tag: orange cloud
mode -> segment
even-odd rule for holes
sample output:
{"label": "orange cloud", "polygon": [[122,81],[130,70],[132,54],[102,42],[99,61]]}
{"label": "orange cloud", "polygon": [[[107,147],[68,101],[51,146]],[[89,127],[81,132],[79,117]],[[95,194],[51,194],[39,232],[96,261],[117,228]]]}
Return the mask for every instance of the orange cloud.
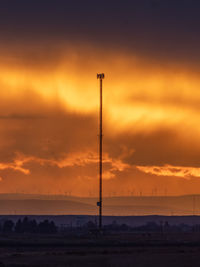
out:
{"label": "orange cloud", "polygon": [[24,168],[23,167],[23,166],[26,161],[17,159],[12,163],[0,163],[0,170],[11,169],[17,171],[19,171],[26,175],[30,174],[30,171],[28,169]]}
{"label": "orange cloud", "polygon": [[[200,80],[193,70],[189,70],[185,67],[171,66],[164,68],[149,65],[148,61],[142,60],[132,55],[123,54],[118,51],[114,51],[106,56],[109,60],[99,59],[97,64],[96,56],[101,53],[98,50],[90,52],[85,46],[82,50],[76,47],[74,49],[70,48],[70,53],[62,49],[63,56],[61,61],[57,62],[56,68],[42,68],[38,62],[38,66],[32,65],[28,68],[24,64],[23,60],[15,65],[0,65],[0,86],[5,89],[1,91],[0,96],[4,103],[8,103],[12,98],[16,100],[22,97],[25,92],[29,91],[37,94],[46,101],[47,105],[53,106],[59,103],[65,111],[69,111],[81,113],[96,113],[98,109],[98,99],[99,95],[98,86],[98,82],[96,79],[96,70],[101,69],[105,70],[106,76],[104,87],[104,111],[105,116],[104,123],[111,125],[112,129],[116,132],[122,131],[127,129],[131,130],[134,123],[134,132],[147,132],[159,128],[165,121],[165,126],[176,128],[186,124],[191,129],[197,129],[200,133],[200,129],[198,125],[199,115],[196,111],[200,98],[199,88]],[[7,113],[11,111],[14,113],[20,112],[25,113],[37,114],[37,105],[32,106],[29,101],[28,106],[24,101],[19,110],[14,110],[13,104],[7,111]],[[53,66],[55,62],[51,62],[43,60],[43,65],[47,64]],[[84,55],[90,55],[90,60],[87,64]],[[5,109],[0,113],[6,113]],[[75,53],[78,57],[73,57]]]}
{"label": "orange cloud", "polygon": [[[52,166],[56,166],[59,168],[71,167],[80,166],[86,166],[90,164],[97,164],[99,160],[98,157],[98,153],[88,152],[83,153],[79,152],[75,152],[77,153],[71,153],[68,155],[63,155],[63,158],[58,160],[41,158],[33,156],[26,156],[22,154],[18,153],[16,157],[12,163],[0,163],[0,170],[10,169],[21,172],[26,175],[30,174],[30,170],[29,169],[24,167],[24,165],[28,163],[35,162],[41,165],[42,166],[47,165]],[[104,154],[103,164],[109,163],[109,168],[103,174],[103,178],[106,179],[111,179],[115,177],[115,172],[117,171],[121,172],[130,167],[128,164],[124,163],[119,159],[113,159],[108,156],[108,154]]]}
{"label": "orange cloud", "polygon": [[[23,60],[23,51],[14,63],[0,62],[0,118],[2,122],[0,126],[1,148],[0,170],[11,169],[26,175],[31,174],[33,180],[42,176],[48,182],[52,176],[56,179],[61,176],[71,178],[69,184],[77,181],[77,175],[81,177],[93,177],[98,174],[98,162],[97,145],[99,93],[99,82],[96,78],[96,72],[103,70],[107,76],[104,82],[103,106],[104,144],[104,169],[103,178],[112,181],[117,183],[116,177],[125,180],[127,168],[131,179],[130,185],[124,185],[127,189],[135,185],[132,178],[136,176],[130,165],[137,165],[141,176],[147,173],[162,176],[182,177],[186,179],[190,177],[199,177],[199,168],[178,167],[182,165],[197,166],[200,143],[199,108],[200,95],[199,90],[200,79],[194,69],[189,66],[163,65],[156,65],[146,59],[115,52],[103,52],[97,49],[90,50],[85,47],[82,49],[75,47],[67,52],[67,48],[59,50],[62,55],[54,61],[51,57],[42,58],[27,65],[27,60]],[[13,161],[13,151],[21,151]],[[20,173],[16,173],[11,176],[18,179]],[[56,169],[55,173],[51,172],[53,165]],[[33,164],[37,164],[37,175]],[[45,166],[50,167],[42,169],[38,166]],[[65,171],[66,167],[73,167]],[[152,184],[152,180],[146,183]],[[83,171],[81,167],[86,167]],[[172,165],[163,165],[167,163]],[[164,167],[156,167],[160,165]]]}
{"label": "orange cloud", "polygon": [[169,165],[165,165],[163,166],[136,166],[136,168],[143,172],[159,176],[172,176],[179,177],[187,179],[189,179],[192,177],[200,177],[200,168],[190,167],[175,166]]}

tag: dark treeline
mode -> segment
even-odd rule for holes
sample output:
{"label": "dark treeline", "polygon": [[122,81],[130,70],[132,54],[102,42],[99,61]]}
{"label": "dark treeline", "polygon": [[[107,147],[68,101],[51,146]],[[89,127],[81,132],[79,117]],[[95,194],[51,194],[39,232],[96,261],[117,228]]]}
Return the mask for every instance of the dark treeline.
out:
{"label": "dark treeline", "polygon": [[[190,232],[200,232],[200,224],[190,225],[185,224],[183,223],[176,225],[170,225],[168,221],[161,221],[158,223],[152,221],[140,226],[134,227],[129,226],[126,224],[119,224],[115,221],[114,220],[111,224],[105,225],[103,226],[103,230],[107,231],[108,232],[121,232],[148,233],[155,233],[164,232],[171,233]],[[83,228],[89,229],[91,230],[96,228],[97,227],[93,222],[89,221],[88,223],[83,226]]]}
{"label": "dark treeline", "polygon": [[54,222],[52,221],[45,220],[41,222],[37,223],[37,222],[35,219],[31,220],[27,217],[23,218],[25,219],[18,219],[18,222],[17,220],[16,224],[11,220],[7,220],[0,225],[0,232],[5,233],[9,233],[13,232],[18,233],[34,233],[49,234],[53,234],[57,232],[57,227],[56,227]]}
{"label": "dark treeline", "polygon": [[[6,220],[0,223],[0,233],[17,233],[21,234],[25,233],[40,234],[45,234],[66,233],[76,233],[80,232],[87,233],[95,233],[98,231],[98,227],[96,223],[90,221],[82,225],[76,226],[75,227],[69,226],[64,226],[57,227],[53,221],[45,220],[38,223],[35,219],[31,219],[27,217],[22,218],[24,219],[20,219],[15,223],[11,220]],[[153,233],[164,232],[168,233],[193,232],[200,232],[200,224],[192,225],[183,224],[175,225],[170,225],[166,220],[165,222],[161,221],[159,223],[153,222],[148,222],[145,224],[140,226],[134,227],[129,226],[125,224],[118,224],[115,220],[110,224],[104,225],[102,230],[109,233],[115,232],[144,233]]]}
{"label": "dark treeline", "polygon": [[146,224],[139,226],[135,227],[131,227],[125,224],[120,224],[122,225],[116,224],[118,223],[114,221],[112,224],[108,225],[107,224],[104,228],[109,231],[131,232],[138,233],[157,233],[161,232],[172,233],[196,232],[200,232],[200,224],[190,225],[184,224],[184,223],[177,225],[170,225],[167,220],[166,222],[160,221],[159,223],[153,222],[147,222]]}
{"label": "dark treeline", "polygon": [[[126,224],[118,224],[115,220],[110,224],[103,225],[102,230],[105,233],[186,233],[199,232],[200,234],[200,224],[189,225],[184,223],[178,224],[171,224],[170,225],[168,221],[162,221],[158,222],[150,221],[143,225],[133,227]],[[92,233],[96,233],[98,230],[98,224],[91,221],[89,221],[86,223],[78,226],[69,226],[61,227],[59,230],[60,232],[69,234],[72,233],[76,233],[81,232],[90,234]]]}

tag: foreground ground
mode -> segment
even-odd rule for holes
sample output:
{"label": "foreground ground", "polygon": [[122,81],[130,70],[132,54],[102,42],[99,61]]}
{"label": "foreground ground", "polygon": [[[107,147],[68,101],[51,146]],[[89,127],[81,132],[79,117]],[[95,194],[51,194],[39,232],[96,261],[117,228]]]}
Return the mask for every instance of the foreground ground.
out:
{"label": "foreground ground", "polygon": [[0,243],[0,266],[16,266],[21,267],[30,266],[34,267],[38,266],[61,267],[92,266],[115,267],[127,267],[131,266],[138,267],[153,267],[160,266],[164,267],[193,266],[199,266],[200,258],[200,235],[194,234],[183,234],[163,235],[159,234],[149,235],[144,235],[140,234],[134,235],[113,235],[96,238],[81,237],[51,236],[5,236],[1,236]]}

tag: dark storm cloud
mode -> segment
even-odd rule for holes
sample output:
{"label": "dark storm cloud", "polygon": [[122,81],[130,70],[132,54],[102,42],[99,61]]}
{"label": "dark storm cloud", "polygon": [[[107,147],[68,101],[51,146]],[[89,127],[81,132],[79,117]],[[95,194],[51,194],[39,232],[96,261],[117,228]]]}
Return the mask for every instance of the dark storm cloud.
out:
{"label": "dark storm cloud", "polygon": [[[163,128],[149,133],[131,134],[128,132],[123,132],[123,134],[110,138],[105,138],[105,145],[107,149],[110,153],[111,157],[118,157],[120,158],[123,154],[123,161],[131,165],[132,166],[136,165],[149,166],[162,166],[168,164],[174,166],[184,166],[199,167],[200,147],[198,142],[194,139],[193,135],[188,133],[188,135],[186,139],[183,138],[184,132],[178,132],[172,129]],[[127,154],[123,153],[125,146],[126,148]],[[117,146],[116,144],[121,144]]]}
{"label": "dark storm cloud", "polygon": [[49,103],[45,99],[35,92],[27,90],[16,98],[11,97],[0,100],[0,137],[1,141],[0,148],[0,162],[12,162],[16,152],[19,152],[28,156],[42,157],[47,158],[59,158],[64,153],[68,153],[81,150],[83,151],[89,147],[93,148],[95,146],[97,138],[97,122],[96,115],[92,114],[86,115],[65,110],[61,104],[54,99],[54,102]]}
{"label": "dark storm cloud", "polygon": [[50,40],[54,43],[64,41],[69,43],[74,42],[84,42],[100,46],[115,47],[144,55],[155,56],[173,60],[198,60],[200,40],[199,34],[200,20],[199,14],[200,8],[200,2],[192,0],[174,0],[162,1],[158,0],[108,1],[74,1],[54,0],[45,1],[31,0],[27,1],[23,0],[8,0],[0,2],[0,23],[1,41],[6,42],[13,41],[22,43],[29,40],[31,43],[43,42],[50,46]]}
{"label": "dark storm cloud", "polygon": [[[105,82],[105,107],[111,107],[104,114],[104,157],[108,158],[104,165],[104,176],[108,185],[108,192],[123,187],[126,191],[133,187],[135,182],[138,188],[146,186],[146,190],[151,190],[152,186],[162,186],[163,180],[175,190],[180,187],[175,184],[181,178],[172,178],[174,172],[181,166],[198,167],[200,154],[199,133],[197,127],[199,119],[198,114],[199,80],[195,78],[193,84],[193,68],[189,68],[190,72],[181,73],[180,77],[172,70],[173,75],[168,75],[169,69],[165,68],[168,61],[173,67],[173,62],[188,62],[184,69],[191,63],[198,62],[200,39],[199,35],[200,21],[199,15],[200,5],[199,1],[156,1],[94,1],[26,0],[0,1],[0,51],[1,83],[0,116],[0,175],[6,191],[12,185],[23,187],[26,181],[30,193],[33,185],[53,191],[58,189],[57,183],[60,178],[67,183],[65,188],[83,187],[77,193],[83,192],[84,186],[91,187],[94,183],[84,182],[97,177],[98,142],[97,95],[88,93],[95,90],[96,69],[103,69],[107,74]],[[159,175],[163,169],[157,168],[166,164],[171,165],[171,177],[157,177],[155,169]],[[143,171],[135,166],[150,166],[154,173],[148,169]],[[185,122],[191,114],[191,129]],[[149,59],[160,60],[155,66]],[[143,120],[148,118],[149,123],[143,125]],[[88,162],[83,166],[81,165],[83,158]],[[174,74],[175,82],[169,83]],[[181,111],[181,119],[175,115]],[[135,54],[140,60],[134,62]],[[127,126],[126,117],[131,117]],[[119,54],[125,55],[124,60]],[[112,128],[113,122],[117,126]],[[152,78],[148,79],[148,73]],[[186,87],[187,92],[183,93]]]}

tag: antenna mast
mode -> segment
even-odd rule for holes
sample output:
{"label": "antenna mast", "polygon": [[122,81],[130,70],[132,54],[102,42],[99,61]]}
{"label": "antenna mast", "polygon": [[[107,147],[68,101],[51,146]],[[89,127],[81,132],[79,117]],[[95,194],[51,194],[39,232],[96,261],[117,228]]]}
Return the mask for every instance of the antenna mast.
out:
{"label": "antenna mast", "polygon": [[103,135],[102,130],[102,80],[103,80],[105,76],[104,73],[100,73],[102,74],[97,74],[97,79],[101,80],[100,81],[100,102],[99,119],[99,202],[97,202],[97,206],[99,207],[99,228],[101,231],[102,225],[102,139]]}

